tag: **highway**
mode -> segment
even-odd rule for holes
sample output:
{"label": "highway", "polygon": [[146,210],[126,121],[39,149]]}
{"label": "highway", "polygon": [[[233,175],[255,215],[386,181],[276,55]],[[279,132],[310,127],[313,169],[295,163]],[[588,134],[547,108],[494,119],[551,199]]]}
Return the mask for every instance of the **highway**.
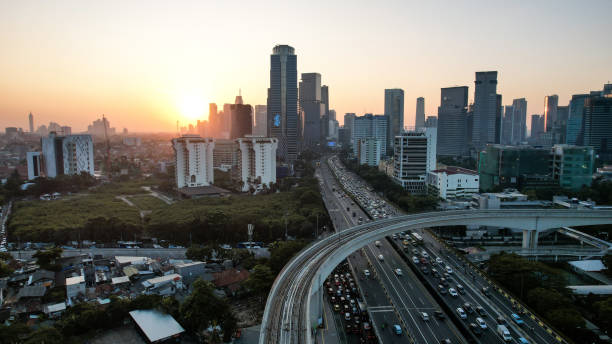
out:
{"label": "highway", "polygon": [[[516,325],[510,318],[510,314],[519,312],[513,309],[511,301],[492,288],[488,281],[457,257],[453,252],[449,251],[426,231],[418,231],[424,239],[425,245],[408,246],[405,250],[400,250],[400,254],[405,255],[405,260],[414,265],[420,270],[423,264],[413,264],[412,260],[414,256],[413,250],[420,252],[424,250],[428,253],[430,265],[425,264],[428,269],[435,269],[441,274],[438,278],[429,273],[423,275],[420,271],[416,272],[424,277],[434,290],[439,290],[440,282],[440,277],[444,276],[445,266],[449,265],[454,273],[446,275],[453,280],[449,285],[444,287],[446,294],[442,295],[442,299],[448,304],[451,310],[455,310],[459,307],[463,307],[466,302],[470,304],[475,308],[479,306],[483,307],[485,316],[483,317],[476,312],[467,314],[466,324],[476,323],[476,317],[481,317],[486,323],[488,328],[480,336],[480,340],[484,343],[504,343],[503,339],[497,335],[495,330],[497,323],[496,319],[501,316],[507,322],[507,326],[514,338],[524,337],[534,343],[551,343],[557,341],[556,335],[550,333],[535,320],[528,316],[521,317],[524,322],[523,326]],[[465,291],[456,297],[451,296],[447,291],[450,287],[457,289],[457,284],[462,285]],[[348,174],[352,180],[365,184],[357,175],[344,169],[343,173]],[[339,169],[343,168],[336,158],[329,162]],[[489,287],[490,298],[485,296],[482,292],[482,287]],[[399,237],[395,243],[398,248],[402,246]],[[435,258],[443,258],[443,263],[435,263]],[[422,254],[418,253],[415,258],[420,259]],[[400,209],[395,212],[401,213]]]}
{"label": "highway", "polygon": [[[434,311],[440,310],[440,306],[431,297],[410,269],[393,248],[386,240],[381,240],[378,245],[371,243],[349,256],[348,261],[354,268],[355,274],[361,276],[365,280],[358,282],[364,296],[368,309],[372,308],[370,314],[373,324],[379,328],[380,343],[412,342],[417,343],[438,343],[443,339],[450,339],[452,343],[466,343],[464,339],[450,320],[438,320],[434,318]],[[332,208],[332,220],[342,229],[357,225],[360,217],[364,219],[369,218],[340,187],[327,164],[322,164],[318,174],[324,182],[324,199],[328,202],[337,205]],[[380,329],[382,323],[401,325],[406,333],[400,337],[392,333],[392,328]],[[372,272],[372,276],[366,280],[363,272],[366,268]],[[428,313],[429,321],[424,321],[421,312]],[[394,272],[398,268],[402,270],[403,275],[399,276]],[[383,261],[379,260],[379,255],[383,255]],[[329,202],[329,197],[334,200]],[[332,186],[336,191],[332,191]]]}

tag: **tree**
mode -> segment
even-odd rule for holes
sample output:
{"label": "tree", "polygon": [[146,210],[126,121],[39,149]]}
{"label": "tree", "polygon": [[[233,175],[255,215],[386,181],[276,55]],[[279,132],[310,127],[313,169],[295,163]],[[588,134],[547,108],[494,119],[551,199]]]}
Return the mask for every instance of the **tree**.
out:
{"label": "tree", "polygon": [[36,259],[39,266],[43,269],[53,271],[57,271],[61,270],[61,266],[55,262],[61,257],[63,250],[59,247],[54,247],[47,250],[38,250],[32,257]]}
{"label": "tree", "polygon": [[64,343],[64,339],[61,333],[54,327],[42,327],[34,332],[25,340],[24,344],[36,344],[40,343],[49,344],[59,344]]}
{"label": "tree", "polygon": [[306,246],[306,243],[302,241],[283,241],[281,242],[276,242],[271,245],[269,266],[274,273],[278,274],[289,260],[303,248]]}
{"label": "tree", "polygon": [[[179,310],[182,321],[186,328],[200,336],[202,335],[204,331],[214,323],[221,324],[232,317],[231,310],[225,300],[221,299],[214,294],[214,286],[209,282],[198,279],[193,284],[193,291],[180,306]],[[225,332],[231,329],[224,329]]]}
{"label": "tree", "polygon": [[210,246],[206,245],[207,246],[192,246],[188,248],[185,254],[187,258],[191,260],[204,261],[204,262],[209,258],[211,257],[212,253],[212,249]]}
{"label": "tree", "polygon": [[545,313],[545,317],[550,321],[553,326],[559,329],[562,329],[566,332],[571,332],[572,329],[579,327],[583,327],[585,324],[584,318],[582,316],[576,309],[567,307],[569,308],[562,308],[554,309]]}
{"label": "tree", "polygon": [[596,310],[597,318],[605,326],[605,330],[612,331],[612,296],[605,299],[606,300],[595,302],[594,305],[594,309]]}
{"label": "tree", "polygon": [[275,279],[275,275],[269,267],[265,265],[256,265],[253,269],[248,279],[244,282],[244,286],[254,292],[259,298],[261,303],[263,304],[268,293]]}
{"label": "tree", "polygon": [[547,311],[554,309],[560,308],[570,303],[571,302],[560,293],[555,290],[542,288],[538,287],[529,291],[527,297],[528,304],[532,306],[538,313],[543,314]]}

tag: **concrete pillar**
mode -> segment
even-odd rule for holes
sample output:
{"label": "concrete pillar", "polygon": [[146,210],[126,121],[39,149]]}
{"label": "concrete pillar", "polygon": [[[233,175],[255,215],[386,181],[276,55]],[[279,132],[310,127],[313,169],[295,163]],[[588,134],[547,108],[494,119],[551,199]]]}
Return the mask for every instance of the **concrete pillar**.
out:
{"label": "concrete pillar", "polygon": [[[314,327],[318,332],[318,327],[319,319],[323,320],[323,296],[325,291],[323,287],[323,282],[319,276],[319,283],[315,284],[316,287],[318,287],[311,296],[310,310],[309,314],[311,322],[311,326]],[[316,336],[313,336],[313,341],[316,341]],[[310,328],[309,331],[311,331],[314,329]],[[317,332],[311,332],[314,334]]]}
{"label": "concrete pillar", "polygon": [[538,238],[538,234],[537,230],[523,230],[522,248],[525,249],[533,249],[537,248]]}

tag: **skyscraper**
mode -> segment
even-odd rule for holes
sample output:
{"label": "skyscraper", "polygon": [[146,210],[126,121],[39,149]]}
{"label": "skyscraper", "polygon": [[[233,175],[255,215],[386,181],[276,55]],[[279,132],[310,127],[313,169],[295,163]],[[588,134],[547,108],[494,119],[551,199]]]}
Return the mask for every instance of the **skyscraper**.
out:
{"label": "skyscraper", "polygon": [[255,126],[253,134],[259,136],[268,136],[267,131],[267,105],[255,105]]}
{"label": "skyscraper", "polygon": [[321,142],[322,122],[322,118],[325,112],[325,105],[321,101],[321,75],[318,73],[302,73],[299,85],[299,103],[303,118],[303,142],[304,147],[312,147]]}
{"label": "skyscraper", "polygon": [[488,143],[495,143],[497,138],[499,138],[499,127],[495,127],[499,120],[497,116],[500,111],[498,104],[496,89],[497,83],[497,71],[488,71],[484,72],[476,72],[473,118],[472,135],[472,144],[476,150],[480,150]]}
{"label": "skyscraper", "polygon": [[438,109],[438,117],[437,154],[449,156],[462,156],[468,153],[467,140],[467,120],[468,86],[461,86],[459,87],[450,87],[441,89],[440,107]]}
{"label": "skyscraper", "polygon": [[572,96],[571,100],[570,100],[568,117],[566,131],[566,138],[567,144],[572,145],[576,145],[581,144],[582,137],[579,138],[581,132],[582,126],[584,109],[585,101],[589,96],[588,94],[577,94]]}
{"label": "skyscraper", "polygon": [[513,106],[504,106],[504,114],[502,122],[502,127],[501,131],[502,133],[500,143],[506,145],[511,144],[512,133],[513,125]]}
{"label": "skyscraper", "polygon": [[533,138],[537,137],[544,132],[544,118],[542,115],[534,114],[531,117],[531,132],[530,136]]}
{"label": "skyscraper", "polygon": [[34,120],[33,115],[30,111],[28,118],[29,120],[29,132],[32,133],[34,132]]}
{"label": "skyscraper", "polygon": [[545,96],[544,105],[544,113],[543,113],[545,125],[545,132],[549,132],[552,131],[556,120],[557,120],[557,116],[558,96],[556,95],[549,96]]}
{"label": "skyscraper", "polygon": [[587,146],[592,146],[603,161],[612,160],[612,96],[608,95],[606,96],[592,96],[586,99],[584,107],[584,111],[582,137],[582,145]]}
{"label": "skyscraper", "polygon": [[391,154],[395,136],[400,135],[404,129],[404,91],[401,89],[385,89],[384,115],[387,116],[387,146],[386,152]]}
{"label": "skyscraper", "polygon": [[344,117],[344,128],[348,131],[347,133],[349,144],[353,144],[354,123],[356,117],[355,113],[346,113]]}
{"label": "skyscraper", "polygon": [[496,107],[495,128],[495,143],[499,144],[501,141],[502,119],[502,116],[504,112],[504,108],[502,104],[502,95],[497,93],[496,98]]}
{"label": "skyscraper", "polygon": [[270,131],[271,136],[278,138],[278,143],[277,157],[287,162],[292,162],[297,159],[298,151],[297,145],[298,135],[298,102],[297,95],[298,91],[297,84],[297,59],[294,48],[287,45],[278,45],[273,48],[273,52],[270,58],[271,67],[270,70],[270,86],[268,90],[267,106]]}
{"label": "skyscraper", "polygon": [[241,95],[236,97],[235,103],[229,107],[231,112],[230,139],[244,138],[247,135],[252,135],[252,106],[248,104],[244,105]]}
{"label": "skyscraper", "polygon": [[416,105],[415,124],[415,129],[419,129],[425,126],[425,114],[424,110],[425,100],[423,97],[419,97],[418,96]]}
{"label": "skyscraper", "polygon": [[173,148],[175,153],[176,182],[178,190],[185,187],[195,187],[208,186],[214,182],[213,163],[213,152],[215,145],[214,139],[210,138],[203,138],[197,135],[186,135],[179,138],[172,139]]}
{"label": "skyscraper", "polygon": [[511,144],[516,145],[521,142],[525,141],[526,135],[526,118],[527,102],[525,98],[520,98],[518,99],[514,99],[512,107],[513,111],[512,118],[512,133],[510,141]]}
{"label": "skyscraper", "polygon": [[323,85],[321,88],[321,102],[324,106],[324,110],[321,119],[321,138],[324,139],[329,135],[329,89],[327,85]]}

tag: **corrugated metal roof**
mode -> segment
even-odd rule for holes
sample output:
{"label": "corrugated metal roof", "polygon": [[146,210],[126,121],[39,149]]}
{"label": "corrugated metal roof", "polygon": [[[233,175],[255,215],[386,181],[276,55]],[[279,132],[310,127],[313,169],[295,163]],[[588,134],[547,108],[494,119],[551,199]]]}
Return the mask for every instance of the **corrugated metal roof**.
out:
{"label": "corrugated metal roof", "polygon": [[156,342],[183,333],[184,330],[180,324],[170,315],[162,313],[156,310],[136,310],[129,312],[129,313],[132,318],[151,343],[152,342]]}

